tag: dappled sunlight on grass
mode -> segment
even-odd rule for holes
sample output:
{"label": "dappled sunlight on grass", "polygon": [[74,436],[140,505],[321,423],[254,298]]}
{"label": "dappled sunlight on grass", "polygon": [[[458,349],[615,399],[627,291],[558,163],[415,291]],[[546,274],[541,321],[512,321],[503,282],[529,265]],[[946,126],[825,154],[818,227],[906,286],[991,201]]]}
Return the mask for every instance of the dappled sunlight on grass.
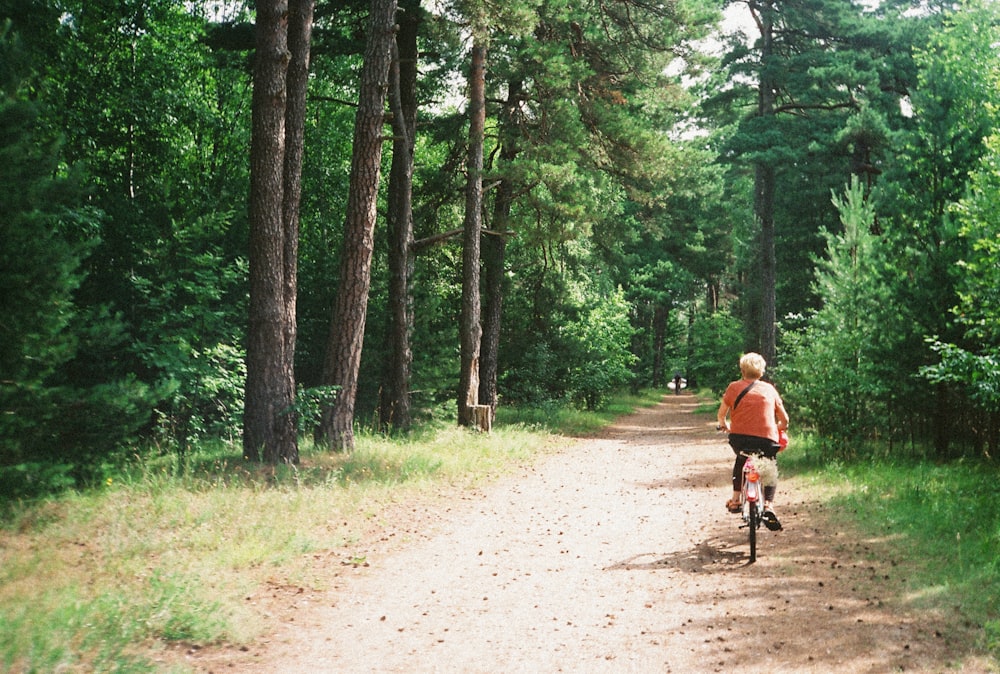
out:
{"label": "dappled sunlight on grass", "polygon": [[[890,541],[892,550],[907,563],[906,588],[902,596],[913,606],[952,611],[961,615],[971,624],[981,626],[986,640],[999,626],[995,617],[1000,606],[1000,564],[996,552],[1000,537],[1000,506],[995,498],[996,467],[989,463],[966,461],[938,464],[911,458],[897,459],[859,459],[848,462],[832,460],[825,464],[813,458],[792,463],[803,478],[813,476],[823,488],[819,494],[828,506],[845,516],[872,541]],[[984,644],[997,656],[1000,643]]]}
{"label": "dappled sunlight on grass", "polygon": [[511,424],[534,428],[544,429],[574,437],[581,437],[593,434],[619,417],[630,413],[639,408],[653,407],[661,402],[666,392],[662,390],[647,390],[636,394],[620,393],[612,398],[598,410],[584,410],[555,403],[545,406],[526,408],[512,408],[500,407],[497,411],[497,424],[501,426]]}

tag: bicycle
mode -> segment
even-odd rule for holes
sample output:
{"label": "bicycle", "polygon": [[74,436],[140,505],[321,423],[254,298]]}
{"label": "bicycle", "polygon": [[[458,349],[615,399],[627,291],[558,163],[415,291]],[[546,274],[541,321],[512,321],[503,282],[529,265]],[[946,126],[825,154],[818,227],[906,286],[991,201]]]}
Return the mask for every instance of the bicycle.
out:
{"label": "bicycle", "polygon": [[760,455],[741,451],[740,455],[746,457],[742,473],[742,485],[740,495],[741,516],[744,523],[740,528],[748,528],[750,563],[755,563],[757,555],[757,532],[763,521],[764,506],[763,489],[761,482],[761,477],[756,465],[756,459],[761,457]]}
{"label": "bicycle", "polygon": [[777,464],[775,459],[759,452],[740,451],[739,455],[745,457],[740,495],[740,512],[743,523],[739,528],[747,528],[750,551],[750,563],[755,562],[757,557],[757,532],[762,524],[770,530],[776,531],[781,529],[780,523],[765,507],[764,490],[766,485],[777,485]]}

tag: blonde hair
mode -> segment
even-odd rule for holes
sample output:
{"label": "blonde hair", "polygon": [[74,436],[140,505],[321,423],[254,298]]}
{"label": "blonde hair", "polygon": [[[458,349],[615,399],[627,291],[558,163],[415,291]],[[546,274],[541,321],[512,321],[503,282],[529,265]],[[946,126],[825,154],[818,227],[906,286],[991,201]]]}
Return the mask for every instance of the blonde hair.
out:
{"label": "blonde hair", "polygon": [[744,377],[758,379],[763,376],[766,368],[766,361],[762,356],[754,352],[750,352],[743,355],[739,360],[739,364],[741,372]]}

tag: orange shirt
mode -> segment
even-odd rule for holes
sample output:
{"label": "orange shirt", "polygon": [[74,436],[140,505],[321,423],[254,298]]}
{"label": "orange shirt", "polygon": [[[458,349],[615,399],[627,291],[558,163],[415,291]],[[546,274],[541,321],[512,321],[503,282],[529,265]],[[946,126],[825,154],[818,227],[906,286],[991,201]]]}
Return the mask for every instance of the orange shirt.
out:
{"label": "orange shirt", "polygon": [[774,386],[759,379],[741,400],[735,410],[731,408],[739,395],[750,383],[744,379],[730,383],[721,399],[730,409],[730,432],[738,434],[767,438],[777,443],[779,439],[776,417],[776,413],[779,408],[783,411],[783,403],[780,396]]}

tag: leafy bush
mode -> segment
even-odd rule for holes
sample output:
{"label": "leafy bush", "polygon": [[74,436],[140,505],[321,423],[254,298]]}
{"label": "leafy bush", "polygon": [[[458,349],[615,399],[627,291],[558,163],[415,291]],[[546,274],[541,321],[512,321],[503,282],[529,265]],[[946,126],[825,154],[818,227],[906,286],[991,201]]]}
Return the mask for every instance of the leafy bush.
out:
{"label": "leafy bush", "polygon": [[587,410],[597,410],[610,392],[627,384],[632,378],[631,367],[636,358],[629,349],[634,331],[629,318],[630,306],[620,288],[614,294],[601,300],[583,312],[577,320],[568,322],[561,331],[566,346],[569,392],[572,398],[582,401]]}
{"label": "leafy bush", "polygon": [[[503,394],[506,401],[516,405],[539,406],[564,397],[565,387],[557,376],[558,368],[558,358],[549,343],[539,341],[528,345],[517,355],[516,359],[501,376]],[[543,372],[546,376],[540,376]]]}
{"label": "leafy bush", "polygon": [[573,318],[552,314],[552,330],[531,333],[529,339],[522,335],[519,342],[522,348],[511,354],[512,359],[502,376],[504,397],[511,404],[540,406],[570,402],[589,410],[598,409],[610,394],[632,382],[635,357],[630,350],[634,329],[630,321],[631,306],[620,289],[603,298],[583,291],[586,297],[578,298],[579,304],[570,307]]}
{"label": "leafy bush", "polygon": [[192,223],[175,223],[171,235],[158,241],[148,263],[135,271],[130,281],[141,300],[135,320],[137,336],[131,348],[145,368],[147,379],[163,381],[167,392],[156,408],[158,430],[177,446],[184,447],[205,436],[232,437],[238,435],[242,418],[245,357],[242,341],[245,307],[243,288],[247,273],[245,261],[227,259],[219,242],[231,216],[222,213],[196,218]]}
{"label": "leafy bush", "polygon": [[[40,136],[36,124],[38,109],[33,103],[5,97],[0,105],[0,190],[5,196],[5,214],[0,220],[0,362],[0,466],[8,467],[3,480],[15,494],[45,493],[66,483],[71,473],[74,482],[92,477],[98,464],[148,421],[153,396],[149,387],[129,377],[117,379],[102,362],[103,369],[78,376],[77,359],[84,350],[101,350],[116,359],[123,334],[120,320],[101,306],[80,308],[76,297],[84,278],[83,263],[98,241],[96,233],[103,215],[87,205],[83,176],[60,168],[59,145]],[[37,471],[32,466],[49,461],[53,471]],[[0,37],[1,55],[10,55],[4,37]]]}

